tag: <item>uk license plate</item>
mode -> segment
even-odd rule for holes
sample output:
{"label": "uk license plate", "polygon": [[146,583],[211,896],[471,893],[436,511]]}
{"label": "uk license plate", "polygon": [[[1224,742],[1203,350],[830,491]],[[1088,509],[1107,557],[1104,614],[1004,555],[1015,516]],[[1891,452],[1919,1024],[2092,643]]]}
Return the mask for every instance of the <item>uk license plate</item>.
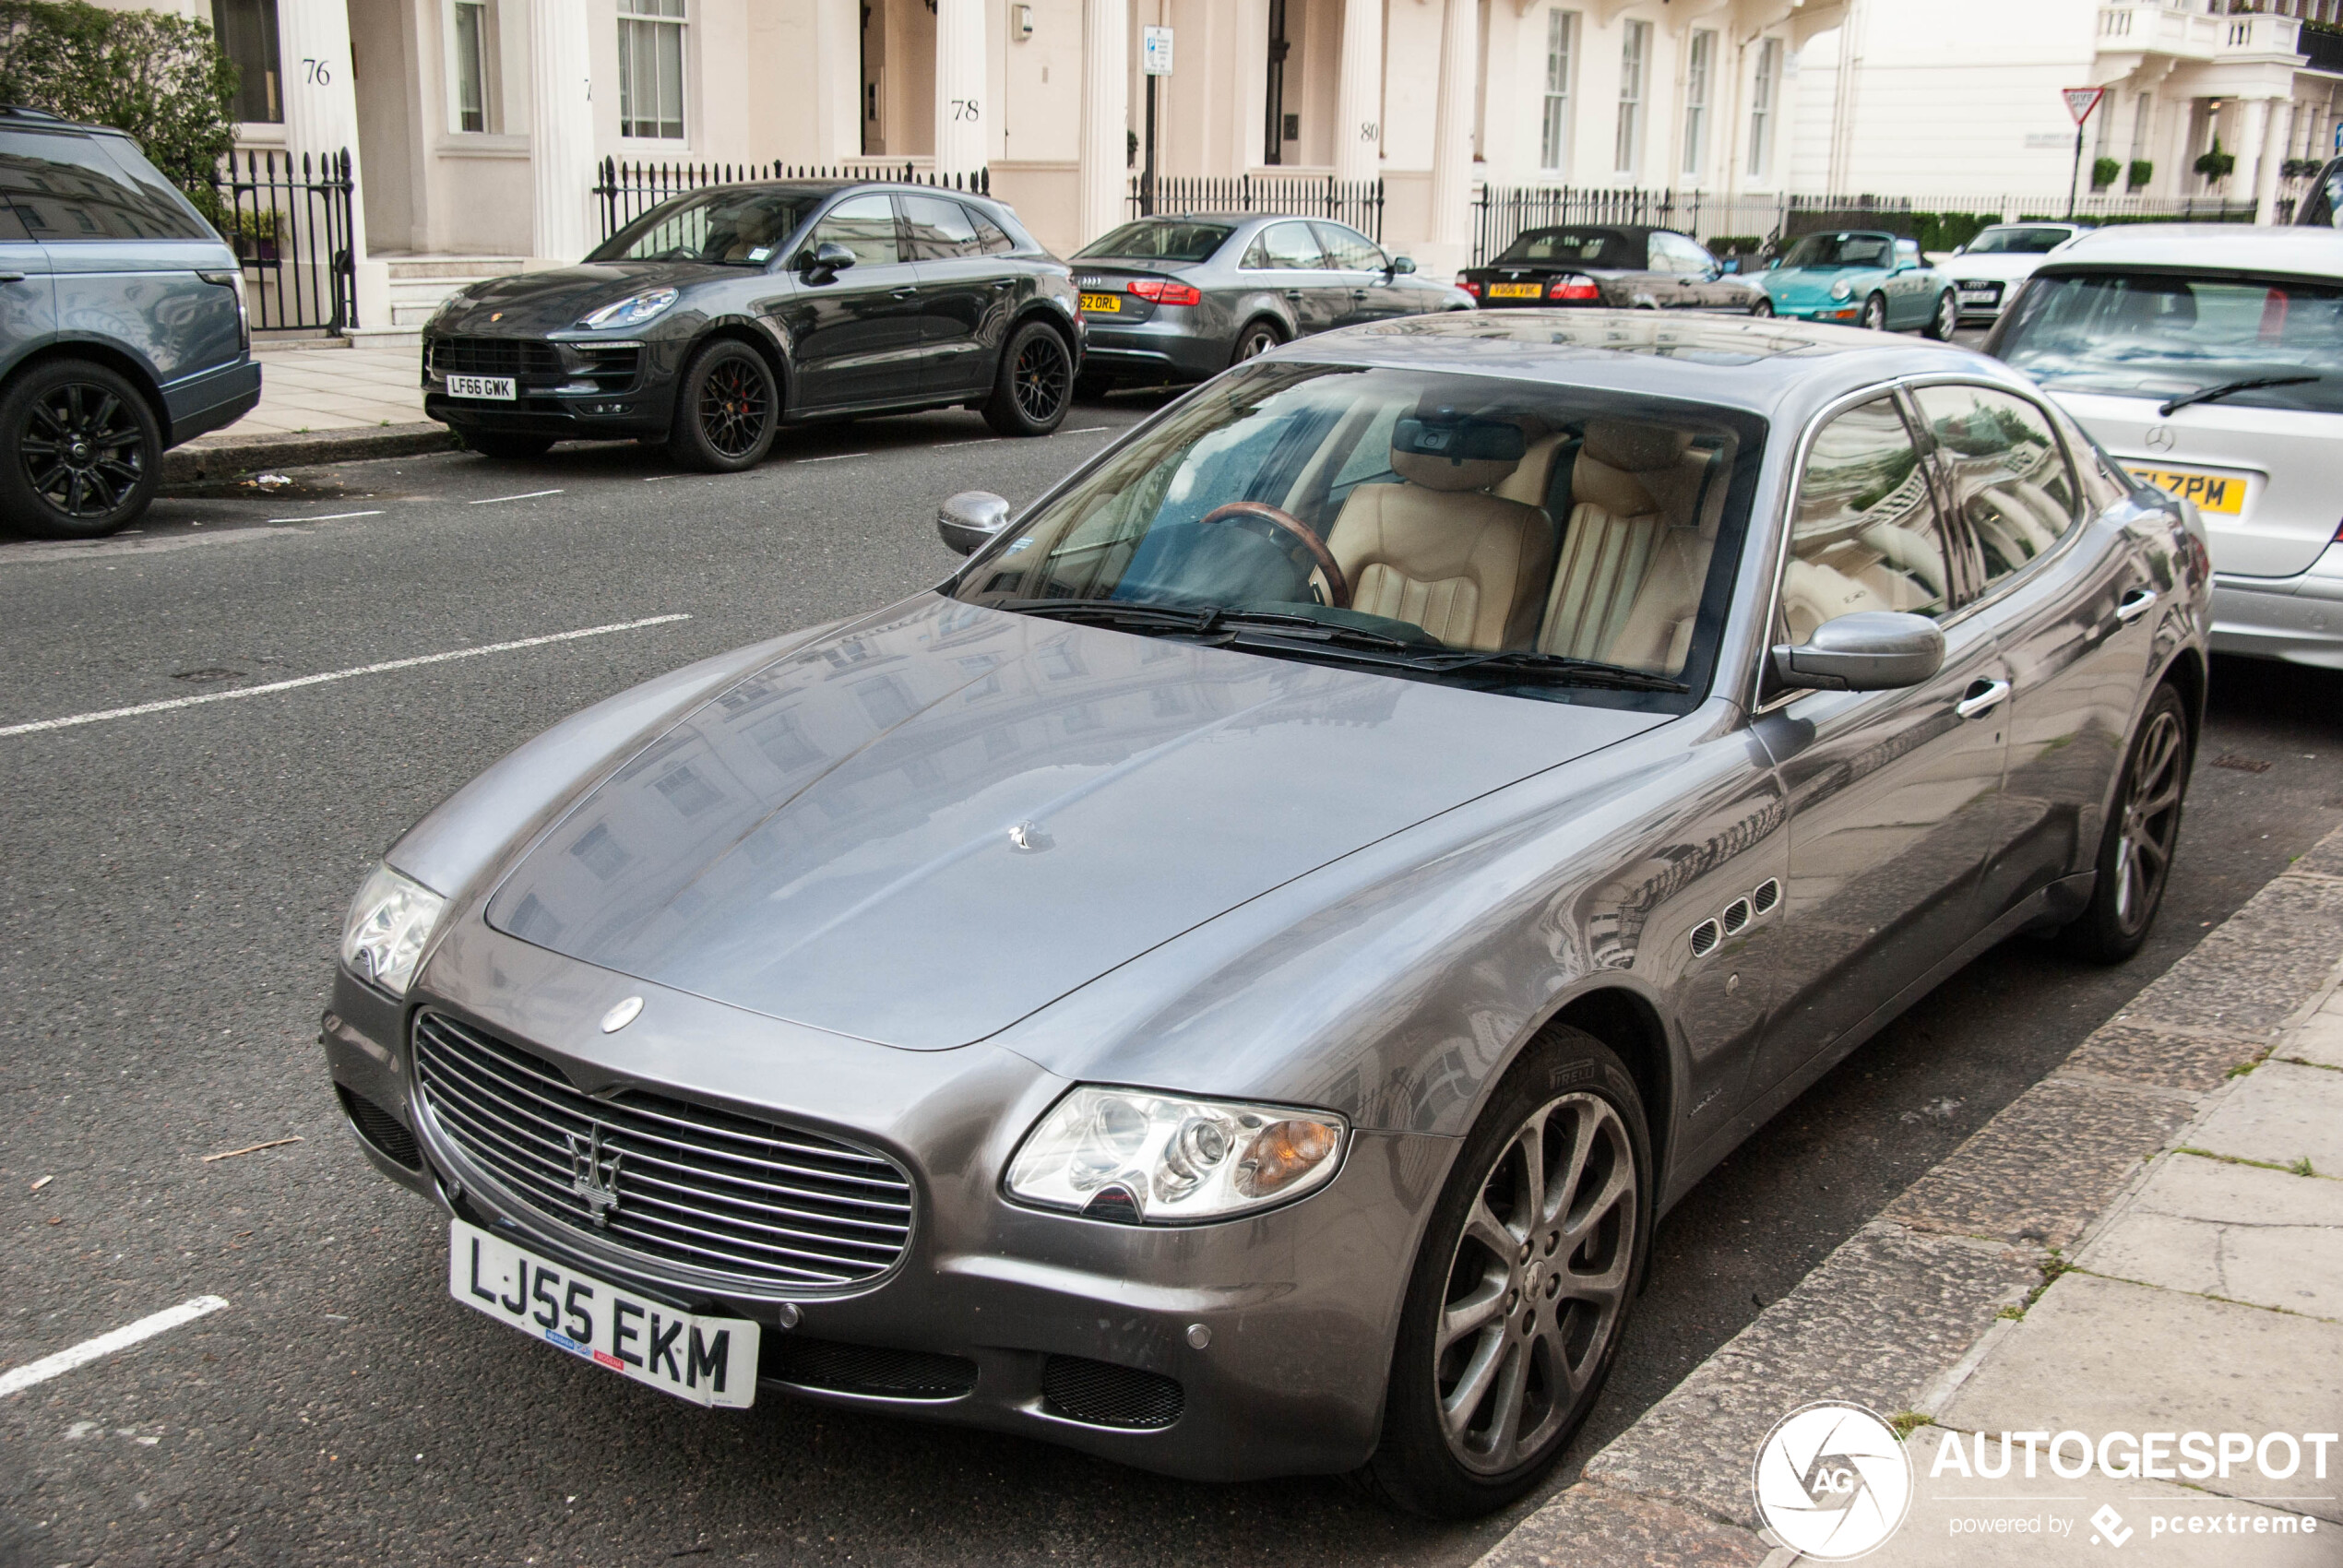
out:
{"label": "uk license plate", "polygon": [[1493,298],[1521,299],[1532,299],[1540,297],[1542,292],[1542,286],[1536,283],[1497,283],[1490,285],[1489,295]]}
{"label": "uk license plate", "polygon": [[1958,293],[1961,303],[1989,303],[1998,299],[1998,287],[1972,287],[1960,288]]}
{"label": "uk license plate", "polygon": [[743,1409],[754,1402],[761,1326],[754,1321],[684,1313],[609,1282],[544,1260],[497,1234],[451,1219],[449,1288],[454,1300],[584,1360],[662,1392],[704,1406]]}
{"label": "uk license plate", "polygon": [[2202,512],[2236,517],[2244,511],[2249,484],[2244,475],[2210,473],[2198,470],[2156,467],[2134,464],[2128,466],[2135,478],[2195,504]]}
{"label": "uk license plate", "polygon": [[447,392],[450,397],[482,399],[517,400],[516,378],[449,374],[446,378]]}
{"label": "uk license plate", "polygon": [[1118,294],[1085,292],[1080,295],[1080,308],[1083,312],[1097,314],[1120,314],[1123,300]]}

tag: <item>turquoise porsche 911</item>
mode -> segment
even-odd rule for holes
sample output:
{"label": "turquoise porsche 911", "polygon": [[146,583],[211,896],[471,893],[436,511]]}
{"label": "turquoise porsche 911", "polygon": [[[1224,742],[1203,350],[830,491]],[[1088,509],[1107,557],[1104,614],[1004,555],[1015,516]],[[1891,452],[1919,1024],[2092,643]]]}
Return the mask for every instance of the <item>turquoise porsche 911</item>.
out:
{"label": "turquoise porsche 911", "polygon": [[1876,330],[1919,329],[1931,339],[1949,339],[1957,325],[1959,307],[1954,282],[1924,260],[1916,242],[1884,232],[1811,232],[1758,278],[1778,315],[1820,321],[1851,323]]}

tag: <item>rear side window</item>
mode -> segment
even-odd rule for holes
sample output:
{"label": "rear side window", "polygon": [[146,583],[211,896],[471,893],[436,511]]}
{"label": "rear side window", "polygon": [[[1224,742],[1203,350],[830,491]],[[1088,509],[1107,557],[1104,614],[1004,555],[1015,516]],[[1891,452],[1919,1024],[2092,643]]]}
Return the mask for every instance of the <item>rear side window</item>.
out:
{"label": "rear side window", "polygon": [[1381,272],[1386,265],[1381,249],[1355,232],[1338,224],[1320,222],[1313,225],[1329,267],[1340,270]]}
{"label": "rear side window", "polygon": [[832,242],[843,245],[854,254],[857,266],[891,265],[899,260],[895,217],[891,197],[880,192],[850,196],[837,204],[820,220],[811,241],[815,246]]}
{"label": "rear side window", "polygon": [[115,240],[215,240],[219,237],[125,141],[118,160],[105,144],[120,139],[0,130],[0,198],[11,208],[30,237],[47,244]]}
{"label": "rear side window", "polygon": [[1989,588],[2051,549],[2080,519],[2079,493],[2062,445],[2042,410],[2025,398],[2002,390],[1973,386],[1934,386],[1917,388],[1914,397],[1948,469],[1955,503],[1980,552]]}
{"label": "rear side window", "polygon": [[913,261],[967,258],[983,254],[978,233],[967,211],[957,202],[938,196],[905,196],[898,198],[902,205]]}
{"label": "rear side window", "polygon": [[1017,249],[1016,243],[1005,232],[992,221],[981,209],[970,208],[966,209],[977,233],[981,250],[985,254],[1005,254]]}
{"label": "rear side window", "polygon": [[1790,640],[1803,643],[1823,622],[1857,612],[1906,612],[1941,618],[1953,607],[1952,557],[1918,445],[1892,398],[1882,397],[1839,414],[1817,433],[1802,470],[1781,593],[1782,614]]}

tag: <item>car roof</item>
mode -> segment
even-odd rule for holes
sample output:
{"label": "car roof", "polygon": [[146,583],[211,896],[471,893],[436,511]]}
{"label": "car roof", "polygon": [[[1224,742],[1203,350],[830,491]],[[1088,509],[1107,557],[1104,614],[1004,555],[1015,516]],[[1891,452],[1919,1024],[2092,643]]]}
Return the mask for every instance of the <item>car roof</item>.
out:
{"label": "car roof", "polygon": [[2238,224],[2141,224],[2092,229],[2076,239],[2036,275],[2111,266],[2244,271],[2272,271],[2323,277],[2343,277],[2343,232],[2310,228],[2268,228]]}
{"label": "car roof", "polygon": [[1553,311],[1452,312],[1405,317],[1305,338],[1271,351],[1276,359],[1528,379],[1722,405],[1801,423],[1813,410],[1846,394],[1903,375],[1960,374],[2033,393],[2032,383],[1999,362],[1954,345],[1845,327],[1744,316],[1584,309]]}
{"label": "car roof", "polygon": [[0,104],[0,120],[9,124],[15,128],[110,135],[118,137],[127,135],[115,128],[73,121],[30,105]]}

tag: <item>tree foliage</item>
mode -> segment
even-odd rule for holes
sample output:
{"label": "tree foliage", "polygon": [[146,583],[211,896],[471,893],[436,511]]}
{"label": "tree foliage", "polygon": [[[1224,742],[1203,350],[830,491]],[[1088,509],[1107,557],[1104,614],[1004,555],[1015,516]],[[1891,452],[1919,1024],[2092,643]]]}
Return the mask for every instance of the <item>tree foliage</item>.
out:
{"label": "tree foliage", "polygon": [[233,142],[232,103],[239,76],[205,23],[152,10],[110,10],[77,0],[0,0],[0,101],[36,107],[77,121],[112,126],[128,134],[161,170],[184,187],[205,186]]}

